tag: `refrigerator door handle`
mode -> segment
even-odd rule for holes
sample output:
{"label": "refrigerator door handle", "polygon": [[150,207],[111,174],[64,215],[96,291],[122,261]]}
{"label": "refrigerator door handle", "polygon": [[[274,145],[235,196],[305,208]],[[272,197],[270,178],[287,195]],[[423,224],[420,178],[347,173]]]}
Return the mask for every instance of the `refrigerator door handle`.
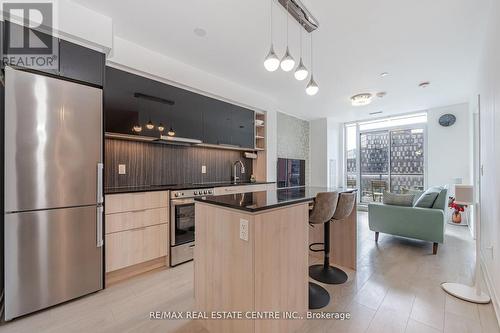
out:
{"label": "refrigerator door handle", "polygon": [[102,205],[97,207],[96,232],[96,246],[98,247],[102,247],[103,245],[103,209]]}
{"label": "refrigerator door handle", "polygon": [[98,163],[97,166],[97,202],[98,204],[102,204],[103,202],[103,163]]}

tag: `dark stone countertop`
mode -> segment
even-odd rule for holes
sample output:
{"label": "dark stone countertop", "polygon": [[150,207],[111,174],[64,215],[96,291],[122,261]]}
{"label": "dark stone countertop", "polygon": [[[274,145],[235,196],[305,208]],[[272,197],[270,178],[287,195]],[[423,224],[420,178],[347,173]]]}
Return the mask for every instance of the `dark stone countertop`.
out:
{"label": "dark stone countertop", "polygon": [[204,183],[184,184],[151,185],[139,186],[129,186],[108,188],[104,188],[104,194],[111,194],[130,193],[137,192],[160,191],[165,191],[187,189],[197,189],[210,188],[221,187],[236,186],[251,185],[268,184],[272,184],[275,182],[236,182],[238,183],[230,182],[208,182]]}
{"label": "dark stone countertop", "polygon": [[297,188],[281,189],[235,194],[231,194],[215,196],[199,197],[194,199],[197,201],[253,213],[265,210],[304,202],[313,201],[317,193],[322,192],[352,192],[357,190],[342,187],[336,188],[314,187],[299,187]]}

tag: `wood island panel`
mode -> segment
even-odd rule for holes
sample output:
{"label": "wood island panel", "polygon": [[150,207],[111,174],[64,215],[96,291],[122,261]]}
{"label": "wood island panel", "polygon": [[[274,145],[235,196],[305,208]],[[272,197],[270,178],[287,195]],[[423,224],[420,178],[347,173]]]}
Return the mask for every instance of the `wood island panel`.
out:
{"label": "wood island panel", "polygon": [[[356,270],[357,264],[357,204],[355,203],[353,210],[347,219],[331,223],[330,232],[330,264],[335,266],[336,265]],[[309,228],[309,243],[322,242],[324,241],[324,226],[320,225],[316,225]],[[310,254],[318,258],[323,258],[323,252],[310,252]]]}
{"label": "wood island panel", "polygon": [[[296,311],[302,315],[307,311],[308,303],[308,233],[307,229],[308,203],[296,204],[255,213],[248,213],[219,206],[196,202],[196,245],[194,253],[195,279],[195,302],[197,311]],[[207,320],[201,322],[209,332],[293,332],[303,325],[303,320]],[[248,220],[248,241],[240,239],[240,219]]]}

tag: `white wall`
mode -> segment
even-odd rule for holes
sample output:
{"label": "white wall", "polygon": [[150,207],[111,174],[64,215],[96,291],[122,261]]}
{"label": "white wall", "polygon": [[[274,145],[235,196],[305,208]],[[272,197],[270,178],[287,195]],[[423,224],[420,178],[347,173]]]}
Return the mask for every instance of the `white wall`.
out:
{"label": "white wall", "polygon": [[[471,139],[471,128],[472,117],[471,117],[468,103],[448,106],[428,110],[427,137],[427,182],[428,186],[435,186],[448,184],[452,190],[455,178],[462,178],[462,184],[472,184],[471,173],[472,168],[471,161],[472,152]],[[456,122],[453,126],[445,127],[439,125],[438,120],[440,116],[449,113],[456,115]]]}
{"label": "white wall", "polygon": [[328,185],[328,145],[327,122],[326,118],[310,121],[310,185],[324,187]]}
{"label": "white wall", "polygon": [[483,267],[498,318],[499,318],[500,274],[500,180],[499,174],[500,160],[500,120],[498,114],[500,110],[500,6],[499,1],[493,1],[490,13],[489,23],[478,84],[477,92],[481,97],[480,119],[481,135],[481,143],[480,150],[483,173],[481,180],[481,199],[480,214],[481,228],[480,232],[481,238],[481,255]]}
{"label": "white wall", "polygon": [[332,118],[323,118],[310,121],[310,154],[311,186],[330,187],[334,187],[342,185],[343,181],[342,174],[343,161],[342,148],[342,137],[343,135],[342,124],[336,121]]}

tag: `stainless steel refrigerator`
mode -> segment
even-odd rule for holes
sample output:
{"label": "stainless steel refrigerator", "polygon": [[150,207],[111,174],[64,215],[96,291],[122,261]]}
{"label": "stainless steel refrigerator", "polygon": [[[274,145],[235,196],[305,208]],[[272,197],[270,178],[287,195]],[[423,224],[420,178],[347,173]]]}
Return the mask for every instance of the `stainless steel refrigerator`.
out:
{"label": "stainless steel refrigerator", "polygon": [[102,177],[102,90],[92,87],[5,67],[5,165],[4,200],[5,319],[8,320],[102,289],[103,246],[102,227],[103,210]]}

